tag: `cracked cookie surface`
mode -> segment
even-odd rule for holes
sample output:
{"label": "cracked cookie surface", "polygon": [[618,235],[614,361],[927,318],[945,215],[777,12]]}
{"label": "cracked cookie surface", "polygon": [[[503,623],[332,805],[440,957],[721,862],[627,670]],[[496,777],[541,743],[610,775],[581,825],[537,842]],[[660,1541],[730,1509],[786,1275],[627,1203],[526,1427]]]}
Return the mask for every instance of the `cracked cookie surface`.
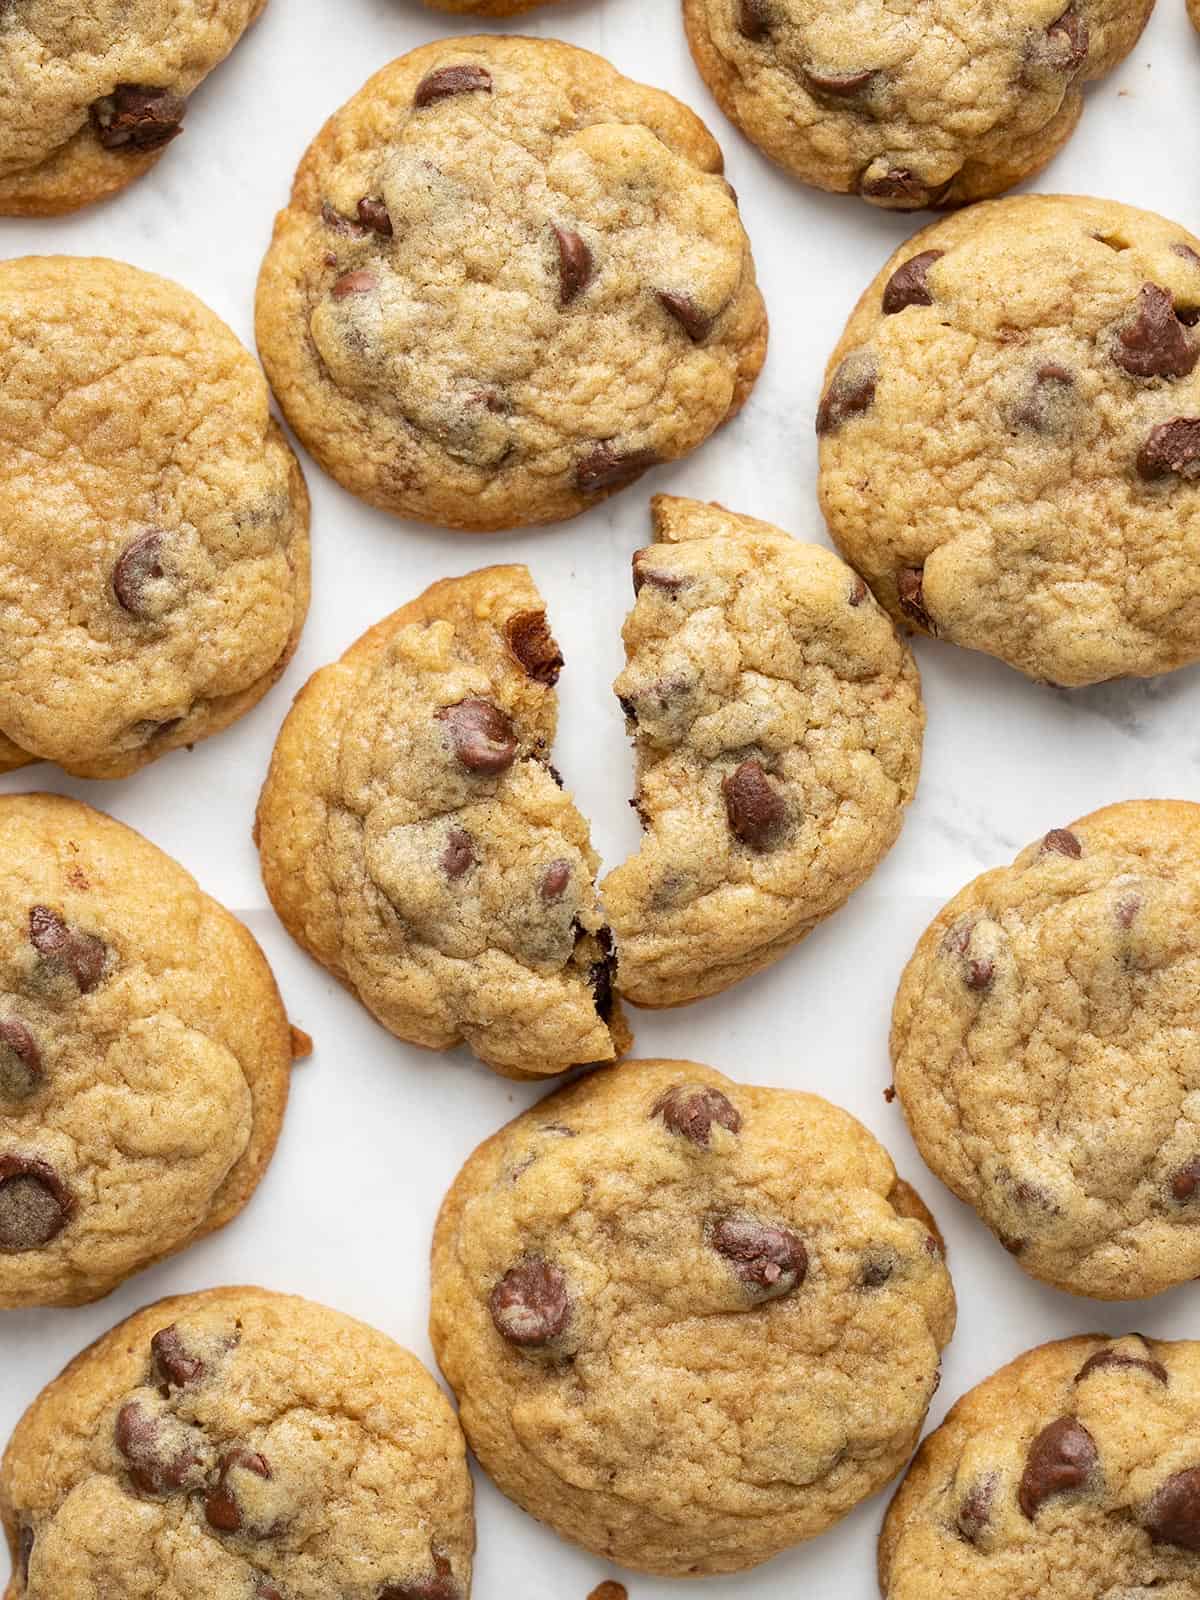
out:
{"label": "cracked cookie surface", "polygon": [[320,463],[352,493],[401,514],[471,531],[568,518],[631,482],[650,466],[692,451],[742,404],[765,357],[766,319],[747,240],[713,140],[697,117],[669,95],[626,80],[598,56],[556,41],[479,36],[428,44],[384,68],[327,124],[302,161],[288,208],[280,214],[258,286],[258,339],[265,366],[289,420]]}
{"label": "cracked cookie surface", "polygon": [[1200,1586],[1200,1343],[1086,1335],[1050,1343],[1027,1352],[965,1395],[924,1443],[887,1512],[879,1547],[879,1578],[884,1600],[927,1600],[933,1592],[952,1600],[1023,1600],[1032,1595],[1053,1595],[1056,1600],[1191,1600]]}
{"label": "cracked cookie surface", "polygon": [[1112,806],[1048,834],[1005,867],[985,873],[952,899],[926,931],[902,977],[893,1014],[892,1051],[897,1092],[921,1153],[938,1176],[975,1210],[1029,1273],[1072,1292],[1104,1299],[1137,1299],[1200,1275],[1200,805],[1172,801],[1137,801]]}
{"label": "cracked cookie surface", "polygon": [[82,777],[118,777],[221,730],[255,705],[279,677],[298,642],[309,600],[308,499],[300,469],[268,407],[268,388],[255,362],[216,315],[180,286],[112,260],[31,257],[0,262],[0,771],[45,758]]}
{"label": "cracked cookie surface", "polygon": [[291,1051],[288,1024],[270,969],[248,930],[200,889],[184,869],[132,830],[72,799],[35,794],[0,798],[0,1306],[77,1304],[108,1294],[121,1280],[229,1221],[249,1200],[273,1153],[287,1099]]}
{"label": "cracked cookie surface", "polygon": [[464,1042],[487,1064],[509,1077],[537,1077],[620,1054],[629,1037],[612,991],[611,941],[600,915],[594,881],[598,861],[582,819],[549,762],[557,715],[553,687],[563,663],[539,595],[523,566],[489,568],[440,583],[365,634],[341,659],[309,680],[283,727],[259,805],[258,836],[264,879],[273,904],[294,938],[351,989],[384,1025],[404,1040],[438,1050]]}
{"label": "cracked cookie surface", "polygon": [[0,1471],[0,1506],[15,1564],[6,1600],[279,1600],[325,1600],[333,1594],[364,1600],[468,1600],[474,1539],[471,1487],[462,1435],[444,1395],[416,1358],[374,1329],[312,1302],[251,1288],[225,1288],[159,1302],[136,1313],[82,1353],[35,1401],[17,1426]]}
{"label": "cracked cookie surface", "polygon": [[1150,15],[1154,0],[1076,0],[1064,11],[1061,0],[1003,0],[991,5],[964,5],[958,0],[861,0],[850,6],[827,0],[682,0],[693,58],[723,110],[764,152],[806,182],[834,192],[855,193],[875,205],[902,210],[961,204],[998,194],[1039,170],[1069,137],[1083,109],[1082,84],[1108,74],[1134,46]]}
{"label": "cracked cookie surface", "polygon": [[1172,670],[1200,657],[1200,242],[1166,219],[1116,203],[1073,197],[1023,196],[972,208],[921,231],[894,255],[864,294],[830,362],[818,419],[821,502],[832,537],[899,622],[999,658],[1034,678],[1069,687]]}
{"label": "cracked cookie surface", "polygon": [[677,1577],[739,1571],[825,1529],[896,1474],[917,1438],[954,1320],[954,1296],[933,1220],[875,1139],[848,1114],[812,1095],[735,1084],[710,1068],[679,1061],[646,1061],[601,1070],[544,1100],[481,1146],[467,1162],[443,1204],[434,1241],[431,1336],[472,1450],[503,1492],[565,1537],[625,1566]]}
{"label": "cracked cookie surface", "polygon": [[0,215],[51,214],[70,211],[117,192],[150,168],[182,128],[188,94],[223,60],[265,5],[261,0],[92,0],[86,7],[60,0],[0,0]]}
{"label": "cracked cookie surface", "polygon": [[655,543],[632,558],[636,604],[623,629],[628,663],[614,685],[638,745],[637,807],[646,831],[639,852],[605,879],[601,888],[617,944],[619,990],[640,1005],[672,1005],[713,993],[771,962],[844,902],[891,847],[917,784],[924,717],[913,657],[859,577],[827,549],[797,541],[775,527],[701,502],[660,495],[651,503]]}

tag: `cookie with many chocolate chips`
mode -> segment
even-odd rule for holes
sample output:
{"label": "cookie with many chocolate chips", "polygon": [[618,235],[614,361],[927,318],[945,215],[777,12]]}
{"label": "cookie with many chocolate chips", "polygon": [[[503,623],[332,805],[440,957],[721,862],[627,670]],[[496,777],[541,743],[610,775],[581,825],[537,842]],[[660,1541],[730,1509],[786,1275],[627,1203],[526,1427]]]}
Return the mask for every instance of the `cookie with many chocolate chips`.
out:
{"label": "cookie with many chocolate chips", "polygon": [[0,796],[0,1306],[79,1304],[107,1294],[123,1279],[230,1221],[249,1200],[271,1158],[286,1105],[292,1049],[288,1025],[271,972],[250,932],[201,890],[185,870],[138,834],[81,803],[48,794]]}
{"label": "cookie with many chocolate chips", "polygon": [[1071,1292],[1111,1300],[1145,1297],[1200,1275],[1200,808],[1185,802],[1141,801],[1114,805],[1045,835],[1007,866],[985,873],[959,893],[932,922],[902,975],[891,1028],[896,1090],[921,1153],[940,1178],[975,1210],[1028,1272]]}
{"label": "cookie with many chocolate chips", "polygon": [[714,141],[697,117],[669,95],[627,80],[596,55],[557,41],[495,36],[450,39],[423,46],[383,69],[326,126],[303,159],[260,276],[257,321],[263,362],[290,422],[321,464],[349,490],[395,513],[470,531],[502,528],[572,517],[660,463],[691,452],[743,404],[764,359],[767,322],[744,229]]}
{"label": "cookie with many chocolate chips", "polygon": [[974,1388],[954,1405],[942,1425],[927,1438],[890,1505],[879,1544],[879,1582],[885,1600],[1025,1600],[1035,1595],[1062,1600],[1192,1600],[1200,1589],[1200,1343],[1155,1341],[1135,1335],[1113,1339],[1096,1334],[1065,1339],[1030,1350]]}
{"label": "cookie with many chocolate chips", "polygon": [[1024,196],[974,207],[921,231],[895,254],[863,295],[830,362],[818,415],[821,503],[834,540],[898,621],[927,634],[998,657],[1036,679],[1074,687],[1120,676],[1156,675],[1200,658],[1200,241],[1161,217],[1112,202],[1070,197]]}
{"label": "cookie with many chocolate chips", "polygon": [[644,1061],[599,1071],[533,1107],[480,1147],[465,1165],[443,1204],[434,1240],[431,1336],[474,1454],[502,1491],[565,1537],[627,1567],[677,1577],[741,1571],[823,1531],[895,1475],[911,1451],[936,1385],[940,1353],[954,1329],[954,1297],[937,1230],[921,1202],[868,1131],[842,1110],[810,1094],[738,1085],[709,1068],[683,1061]]}
{"label": "cookie with many chocolate chips", "polygon": [[0,771],[46,759],[81,777],[118,777],[220,731],[255,705],[280,676],[297,644],[309,600],[308,498],[297,461],[268,410],[268,388],[256,364],[227,327],[196,298],[175,284],[115,261],[32,257],[0,262]]}
{"label": "cookie with many chocolate chips", "polygon": [[963,5],[960,0],[865,0],[851,7],[833,0],[682,0],[692,55],[723,110],[768,155],[806,182],[834,192],[855,193],[874,205],[898,210],[957,205],[999,194],[1044,166],[1071,134],[1083,110],[1082,85],[1108,74],[1134,46],[1151,13],[1154,0],[1075,0],[1064,10],[1062,0],[1001,0],[985,5]]}
{"label": "cookie with many chocolate chips", "polygon": [[585,824],[549,762],[556,724],[555,682],[563,662],[526,568],[508,565],[441,582],[375,627],[304,688],[282,729],[259,805],[257,834],[265,883],[275,908],[293,936],[400,1038],[438,1050],[464,1042],[493,1069],[512,1077],[536,1077],[619,1055],[630,1039],[613,994],[611,942],[593,885],[597,864]]}
{"label": "cookie with many chocolate chips", "polygon": [[261,0],[92,0],[84,7],[57,0],[0,0],[0,216],[65,213],[118,192],[155,164],[168,144],[182,132],[188,96],[231,50],[263,8]]}
{"label": "cookie with many chocolate chips", "polygon": [[827,549],[795,540],[771,525],[696,501],[659,496],[651,504],[655,542],[632,558],[636,604],[623,629],[628,663],[614,685],[638,745],[637,808],[646,832],[638,853],[606,878],[601,888],[617,944],[619,989],[639,1005],[671,1005],[712,994],[776,959],[845,901],[893,844],[918,778],[924,718],[917,673],[909,651],[858,576]]}
{"label": "cookie with many chocolate chips", "polygon": [[415,1357],[378,1331],[318,1304],[253,1288],[222,1288],[159,1302],[137,1312],[82,1353],[34,1400],[17,1427],[0,1468],[0,1512],[15,1562],[5,1600],[320,1600],[468,1600],[474,1542],[472,1492],[461,1431],[441,1390]]}

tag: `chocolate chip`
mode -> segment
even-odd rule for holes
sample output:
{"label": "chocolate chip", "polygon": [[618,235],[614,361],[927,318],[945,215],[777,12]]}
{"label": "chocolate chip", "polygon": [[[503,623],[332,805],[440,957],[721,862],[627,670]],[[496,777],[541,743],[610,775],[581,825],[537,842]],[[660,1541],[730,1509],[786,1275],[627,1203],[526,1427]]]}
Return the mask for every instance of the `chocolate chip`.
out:
{"label": "chocolate chip", "polygon": [[377,1600],[460,1600],[460,1591],[454,1581],[449,1561],[438,1552],[433,1552],[434,1572],[407,1583],[386,1585],[379,1593]]}
{"label": "chocolate chip", "polygon": [[551,224],[558,245],[560,285],[560,305],[566,306],[585,290],[593,277],[594,267],[592,254],[587,244],[577,232]]}
{"label": "chocolate chip", "polygon": [[67,1224],[73,1209],[72,1197],[51,1166],[40,1158],[0,1154],[0,1252],[12,1254],[41,1249],[57,1236]]}
{"label": "chocolate chip", "polygon": [[260,1581],[255,1590],[255,1600],[284,1600],[283,1592],[269,1582]]}
{"label": "chocolate chip", "polygon": [[1133,1368],[1142,1369],[1155,1379],[1165,1385],[1169,1382],[1167,1371],[1161,1363],[1151,1358],[1138,1358],[1111,1348],[1099,1350],[1087,1359],[1076,1375],[1074,1382],[1079,1383],[1095,1371],[1108,1368]]}
{"label": "chocolate chip", "polygon": [[130,1399],[121,1406],[115,1421],[115,1443],[126,1462],[134,1484],[147,1495],[161,1496],[180,1491],[195,1476],[201,1460],[194,1441],[198,1436],[168,1413],[154,1411],[140,1400]]}
{"label": "chocolate chip", "polygon": [[[607,951],[602,959],[592,964],[588,972],[586,981],[593,992],[594,1005],[598,1016],[607,1024],[611,1018],[614,1004],[614,976],[616,963],[611,951]],[[607,934],[607,930],[601,930],[602,934]]]}
{"label": "chocolate chip", "polygon": [[98,99],[90,107],[90,119],[98,141],[107,149],[122,149],[135,152],[162,147],[179,134],[186,109],[186,100],[168,90],[133,84],[118,84],[112,94]]}
{"label": "chocolate chip", "polygon": [[523,1348],[543,1347],[559,1337],[567,1326],[570,1316],[570,1307],[565,1276],[559,1268],[538,1256],[532,1256],[508,1271],[492,1290],[489,1303],[492,1319],[499,1333],[511,1343]]}
{"label": "chocolate chip", "polygon": [[862,1287],[869,1289],[881,1287],[893,1276],[894,1267],[891,1262],[883,1260],[872,1260],[867,1263],[863,1270],[860,1281]]}
{"label": "chocolate chip", "polygon": [[994,964],[989,958],[971,958],[966,962],[964,980],[967,988],[976,992],[982,992],[991,987],[994,979]]}
{"label": "chocolate chip", "polygon": [[725,1095],[715,1087],[679,1084],[666,1091],[653,1106],[651,1115],[661,1119],[669,1131],[700,1147],[709,1147],[712,1128],[715,1124],[736,1135],[742,1127],[741,1115]]}
{"label": "chocolate chip", "polygon": [[1041,842],[1040,853],[1058,854],[1071,859],[1080,859],[1083,852],[1082,842],[1074,833],[1066,829],[1055,829],[1048,832]]}
{"label": "chocolate chip", "polygon": [[971,1487],[961,1502],[955,1520],[957,1530],[963,1539],[972,1544],[977,1542],[990,1521],[995,1496],[998,1485],[998,1475],[990,1474]]}
{"label": "chocolate chip", "polygon": [[1087,24],[1072,5],[1054,22],[1049,25],[1046,32],[1054,65],[1064,72],[1074,74],[1087,60],[1089,48],[1089,32]]}
{"label": "chocolate chip", "polygon": [[688,585],[690,581],[688,577],[650,566],[647,562],[653,557],[654,547],[634,551],[631,560],[633,590],[636,596],[640,592],[644,584],[649,583],[654,587],[672,596]]}
{"label": "chocolate chip", "polygon": [[1139,452],[1136,461],[1137,472],[1143,480],[1152,481],[1172,474],[1191,480],[1200,476],[1200,419],[1179,417],[1154,426]]}
{"label": "chocolate chip", "polygon": [[515,758],[517,747],[516,735],[510,718],[490,702],[480,699],[467,699],[439,711],[436,718],[447,723],[454,753],[462,766],[469,772],[490,775],[501,773],[511,766]]}
{"label": "chocolate chip", "polygon": [[758,761],[751,759],[742,763],[722,780],[722,790],[729,827],[734,836],[753,849],[760,851],[769,848],[777,839],[786,819],[786,805],[778,789],[772,784]]}
{"label": "chocolate chip", "polygon": [[728,1217],[715,1224],[712,1231],[712,1246],[730,1262],[737,1277],[758,1299],[773,1299],[787,1295],[804,1281],[808,1265],[807,1251],[799,1239],[788,1230],[745,1217]]}
{"label": "chocolate chip", "polygon": [[899,570],[897,577],[897,591],[899,607],[903,615],[931,635],[936,636],[938,629],[925,603],[922,568],[907,567]]}
{"label": "chocolate chip", "polygon": [[509,649],[530,678],[547,685],[556,684],[564,662],[559,648],[550,631],[544,610],[519,612],[504,623],[504,633]]}
{"label": "chocolate chip", "polygon": [[239,1447],[228,1452],[221,1459],[217,1483],[209,1490],[204,1503],[205,1518],[209,1525],[218,1531],[232,1533],[243,1532],[252,1537],[264,1537],[267,1530],[257,1527],[253,1522],[247,1523],[245,1514],[237,1496],[236,1487],[230,1480],[234,1472],[247,1472],[263,1480],[270,1480],[273,1476],[268,1461],[263,1455]]}
{"label": "chocolate chip", "polygon": [[1176,1172],[1171,1181],[1171,1190],[1173,1198],[1180,1203],[1184,1203],[1192,1199],[1200,1186],[1200,1155],[1194,1157]]}
{"label": "chocolate chip", "polygon": [[546,904],[560,899],[570,880],[571,874],[571,864],[563,858],[552,862],[547,866],[542,876],[539,891],[540,897]]}
{"label": "chocolate chip", "polygon": [[1094,1441],[1089,1432],[1074,1417],[1061,1417],[1042,1430],[1031,1444],[1018,1492],[1019,1505],[1024,1515],[1031,1521],[1048,1498],[1082,1487],[1097,1466],[1098,1455]]}
{"label": "chocolate chip", "polygon": [[[622,696],[618,696],[618,702],[625,718],[631,721],[637,722],[637,708],[635,703],[631,697]],[[630,804],[636,805],[636,801],[631,801]]]}
{"label": "chocolate chip", "polygon": [[711,330],[715,319],[703,311],[689,295],[659,290],[656,296],[662,306],[684,329],[692,341],[698,343],[703,341]]}
{"label": "chocolate chip", "polygon": [[909,258],[896,269],[887,282],[882,297],[882,310],[885,315],[894,315],[911,306],[928,306],[933,304],[933,296],[927,285],[928,269],[944,255],[943,251],[934,249],[921,252]]}
{"label": "chocolate chip", "polygon": [[594,493],[606,489],[623,487],[633,482],[647,469],[658,464],[658,458],[653,451],[643,449],[622,453],[615,450],[613,440],[599,442],[576,463],[574,478],[577,489],[583,493]]}
{"label": "chocolate chip", "polygon": [[760,41],[769,34],[772,22],[772,18],[769,0],[735,0],[736,24],[739,32],[746,38],[753,41]]}
{"label": "chocolate chip", "polygon": [[847,72],[821,71],[814,68],[801,68],[801,76],[811,91],[838,99],[852,98],[861,94],[872,86],[878,76],[878,69],[867,69]]}
{"label": "chocolate chip", "polygon": [[1114,354],[1116,364],[1133,376],[1144,378],[1180,378],[1192,373],[1200,356],[1200,346],[1176,316],[1171,295],[1158,285],[1149,282],[1142,285],[1135,313],[1129,322],[1118,331]]}
{"label": "chocolate chip", "polygon": [[877,364],[873,352],[861,350],[852,353],[843,360],[835,371],[819,405],[816,420],[817,436],[822,436],[840,427],[848,418],[867,411],[874,402],[877,382]]}
{"label": "chocolate chip", "polygon": [[175,1388],[182,1388],[200,1381],[205,1375],[206,1368],[203,1359],[188,1347],[176,1324],[172,1324],[157,1332],[151,1339],[152,1377],[164,1394]]}
{"label": "chocolate chip", "polygon": [[127,544],[114,565],[112,576],[112,588],[118,604],[133,617],[146,616],[146,587],[153,581],[163,579],[162,551],[163,543],[166,536],[163,531],[155,529],[142,533]]}
{"label": "chocolate chip", "polygon": [[[323,223],[335,232],[344,236],[359,238],[365,238],[369,229],[336,210],[327,200],[321,207],[321,218]],[[329,258],[330,264],[336,263],[336,257]]]}
{"label": "chocolate chip", "polygon": [[1141,1519],[1154,1542],[1169,1544],[1192,1551],[1200,1551],[1200,1467],[1183,1470],[1168,1478],[1154,1493],[1147,1505]]}
{"label": "chocolate chip", "polygon": [[896,209],[914,209],[936,206],[950,189],[953,179],[936,186],[930,184],[907,166],[893,165],[885,158],[881,157],[871,163],[860,179],[859,192],[865,198],[882,202],[894,202]]}
{"label": "chocolate chip", "polygon": [[337,279],[332,287],[331,293],[335,300],[341,301],[352,295],[365,294],[374,291],[378,285],[378,278],[374,273],[364,269],[358,269],[344,274]]}
{"label": "chocolate chip", "polygon": [[30,1562],[35,1543],[35,1534],[32,1526],[27,1523],[21,1523],[18,1535],[18,1541],[17,1564],[23,1581],[28,1582]]}
{"label": "chocolate chip", "polygon": [[448,878],[454,880],[463,876],[476,861],[472,837],[463,828],[451,827],[448,831],[444,848],[441,857],[441,865]]}
{"label": "chocolate chip", "polygon": [[43,1079],[41,1054],[33,1034],[23,1022],[16,1018],[0,1019],[0,1100],[24,1100],[34,1093]]}
{"label": "chocolate chip", "polygon": [[383,237],[392,238],[394,232],[390,214],[383,199],[377,196],[364,196],[357,202],[357,215],[363,227]]}
{"label": "chocolate chip", "polygon": [[1142,899],[1140,895],[1130,894],[1121,898],[1117,903],[1115,909],[1115,918],[1119,927],[1126,931],[1131,928],[1142,906]]}
{"label": "chocolate chip", "polygon": [[867,597],[869,591],[865,581],[861,576],[856,575],[849,591],[848,601],[851,606],[857,609]]}
{"label": "chocolate chip", "polygon": [[481,65],[462,63],[436,69],[425,76],[418,85],[414,95],[414,106],[420,108],[445,98],[472,92],[492,93],[493,81],[490,72]]}
{"label": "chocolate chip", "polygon": [[105,960],[105,945],[99,938],[68,926],[60,915],[49,907],[39,905],[31,908],[29,919],[29,936],[31,944],[49,967],[68,974],[82,993],[89,993],[97,987],[103,975]]}
{"label": "chocolate chip", "polygon": [[1063,418],[1064,403],[1069,397],[1075,386],[1075,375],[1071,370],[1058,363],[1046,362],[1036,368],[1029,391],[1015,408],[1013,418],[1017,424],[1040,433],[1050,432]]}

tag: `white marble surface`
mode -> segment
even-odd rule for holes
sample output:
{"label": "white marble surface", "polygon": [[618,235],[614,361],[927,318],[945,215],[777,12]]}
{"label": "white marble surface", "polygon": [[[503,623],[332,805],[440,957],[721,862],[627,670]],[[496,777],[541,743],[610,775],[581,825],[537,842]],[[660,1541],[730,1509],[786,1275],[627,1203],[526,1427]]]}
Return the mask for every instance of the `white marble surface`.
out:
{"label": "white marble surface", "polygon": [[[660,489],[713,497],[808,537],[825,538],[815,503],[812,419],[823,363],[858,292],[911,225],[848,200],[811,193],[773,170],[718,114],[687,56],[675,0],[567,0],[522,20],[523,31],[556,34],[607,55],[629,74],[675,91],[707,117],[725,147],[772,316],[772,347],[764,375],[742,418],[685,463],[659,470],[589,515],[548,531],[477,538],[405,525],[359,505],[306,461],[314,503],[315,604],[298,656],[282,685],[235,730],[116,785],[72,783],[50,769],[12,775],[3,789],[45,786],[78,794],[143,830],[249,920],[275,965],[292,1014],[318,1041],[315,1056],[299,1068],[279,1154],[255,1200],[236,1224],[89,1309],[0,1315],[0,1438],[28,1399],[81,1345],[143,1302],[171,1292],[246,1280],[317,1297],[380,1326],[430,1360],[426,1331],[428,1237],[439,1197],[472,1146],[536,1095],[492,1077],[462,1053],[436,1059],[395,1042],[292,945],[265,905],[250,837],[252,809],[278,723],[306,675],[434,578],[495,560],[527,560],[545,593],[566,657],[557,761],[593,823],[595,841],[611,865],[633,845],[628,749],[609,683],[620,663],[619,627],[629,601],[628,552],[645,541],[647,493]],[[1043,832],[1103,803],[1138,796],[1200,797],[1200,670],[1073,694],[1041,688],[982,658],[923,641],[918,647],[930,717],[922,784],[898,847],[848,907],[774,969],[713,1000],[674,1012],[636,1015],[638,1054],[695,1056],[743,1079],[815,1089],[846,1105],[874,1129],[931,1203],[948,1238],[961,1313],[932,1420],[967,1387],[1031,1343],[1092,1327],[1177,1335],[1199,1332],[1197,1287],[1126,1307],[1083,1303],[1029,1281],[987,1232],[922,1169],[897,1108],[886,1105],[888,1008],[902,962],[934,909],[968,878]],[[193,101],[185,134],[152,175],[112,203],[70,220],[0,223],[0,254],[68,252],[114,255],[176,278],[203,296],[250,343],[255,272],[297,158],[323,119],[389,58],[449,30],[471,31],[405,0],[273,0],[264,19]],[[1200,53],[1179,0],[1159,0],[1158,15],[1123,71],[1093,90],[1082,128],[1041,181],[1044,189],[1110,195],[1199,227],[1195,119]],[[581,1600],[610,1571],[514,1510],[480,1478],[477,1595],[483,1600]],[[740,1579],[710,1580],[707,1595],[755,1600],[786,1593],[865,1600],[874,1595],[874,1540],[885,1499],[877,1496],[830,1534]],[[664,1600],[678,1585],[626,1575],[633,1600]]]}

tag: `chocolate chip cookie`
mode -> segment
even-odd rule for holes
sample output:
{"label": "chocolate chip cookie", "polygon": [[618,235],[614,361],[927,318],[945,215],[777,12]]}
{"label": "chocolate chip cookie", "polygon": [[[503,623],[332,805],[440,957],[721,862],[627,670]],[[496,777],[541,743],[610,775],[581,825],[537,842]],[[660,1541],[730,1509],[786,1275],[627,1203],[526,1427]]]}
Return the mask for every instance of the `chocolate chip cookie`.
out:
{"label": "chocolate chip cookie", "polygon": [[918,777],[924,717],[916,667],[863,580],[823,547],[801,543],[770,525],[702,502],[659,496],[651,504],[655,543],[632,557],[636,603],[624,629],[628,663],[614,685],[638,745],[637,808],[646,831],[639,853],[609,875],[601,887],[618,947],[618,988],[639,1005],[672,1005],[716,992],[774,960],[844,902],[893,844]]}
{"label": "chocolate chip cookie", "polygon": [[34,1401],[15,1431],[0,1472],[0,1507],[15,1566],[5,1600],[326,1600],[468,1600],[474,1539],[471,1486],[460,1429],[442,1392],[416,1358],[375,1330],[318,1304],[253,1288],[225,1288],[166,1300],[140,1310],[87,1349]]}
{"label": "chocolate chip cookie", "polygon": [[424,45],[382,70],[327,124],[304,158],[259,279],[258,334],[264,364],[291,424],[324,468],[354,493],[392,512],[466,530],[497,529],[570,517],[636,480],[649,466],[688,454],[742,405],[764,360],[767,324],[750,251],[716,143],[695,115],[668,95],[623,78],[602,58],[558,41],[481,35]]}
{"label": "chocolate chip cookie", "polygon": [[184,869],[132,830],[80,803],[55,795],[0,796],[0,1306],[75,1304],[103,1297],[123,1279],[231,1220],[249,1200],[273,1153],[287,1099],[291,1049],[289,1029],[271,972],[249,931],[201,890]]}
{"label": "chocolate chip cookie", "polygon": [[612,988],[612,946],[593,885],[598,862],[586,826],[549,761],[557,714],[554,689],[563,661],[526,568],[507,565],[440,582],[367,633],[337,662],[309,680],[281,731],[259,806],[257,834],[267,892],[291,935],[352,990],[387,1028],[409,1042],[441,1050],[463,1041],[489,1066],[510,1077],[539,1077],[582,1063],[613,1059],[630,1041]]}
{"label": "chocolate chip cookie", "polygon": [[264,7],[261,0],[91,0],[87,6],[66,5],[60,0],[0,0],[0,215],[52,214],[71,211],[121,190],[156,163],[166,146],[182,132],[188,96],[227,54]]}
{"label": "chocolate chip cookie", "polygon": [[1140,800],[1110,807],[1047,834],[1008,866],[985,873],[952,899],[925,933],[899,984],[891,1035],[896,1088],[921,1153],[939,1177],[980,1216],[1031,1274],[1074,1293],[1115,1300],[1151,1295],[1200,1274],[1200,805]]}
{"label": "chocolate chip cookie", "polygon": [[957,0],[874,0],[850,6],[831,0],[682,0],[692,56],[723,110],[764,152],[806,182],[836,192],[859,194],[872,204],[900,211],[960,204],[999,194],[1044,166],[1071,134],[1083,110],[1082,85],[1109,73],[1132,49],[1150,16],[1154,0],[1075,0],[1064,10],[1061,0],[1002,0],[984,5],[965,5]]}
{"label": "chocolate chip cookie", "polygon": [[1016,1600],[1053,1595],[1055,1600],[1190,1600],[1200,1589],[1200,1342],[1089,1335],[1048,1343],[1027,1352],[963,1396],[923,1445],[889,1508],[879,1546],[879,1578],[884,1600]]}
{"label": "chocolate chip cookie", "polygon": [[45,758],[82,777],[121,777],[172,750],[219,732],[256,704],[283,671],[297,643],[309,600],[308,498],[298,465],[270,411],[262,372],[226,326],[196,298],[175,284],[115,261],[59,257],[0,261],[0,771]]}
{"label": "chocolate chip cookie", "polygon": [[676,1577],[740,1571],[824,1530],[896,1474],[914,1444],[937,1381],[940,1352],[954,1328],[954,1297],[937,1230],[923,1205],[870,1133],[845,1112],[807,1093],[743,1086],[690,1061],[646,1061],[598,1071],[518,1117],[471,1156],[443,1204],[434,1241],[431,1335],[473,1451],[503,1492],[565,1537],[626,1566]]}
{"label": "chocolate chip cookie", "polygon": [[1024,195],[973,208],[922,231],[892,257],[860,302],[830,363],[818,415],[821,502],[835,542],[897,619],[925,633],[996,656],[1035,678],[1074,687],[1118,676],[1159,674],[1200,658],[1200,241],[1161,217],[1107,201]]}

